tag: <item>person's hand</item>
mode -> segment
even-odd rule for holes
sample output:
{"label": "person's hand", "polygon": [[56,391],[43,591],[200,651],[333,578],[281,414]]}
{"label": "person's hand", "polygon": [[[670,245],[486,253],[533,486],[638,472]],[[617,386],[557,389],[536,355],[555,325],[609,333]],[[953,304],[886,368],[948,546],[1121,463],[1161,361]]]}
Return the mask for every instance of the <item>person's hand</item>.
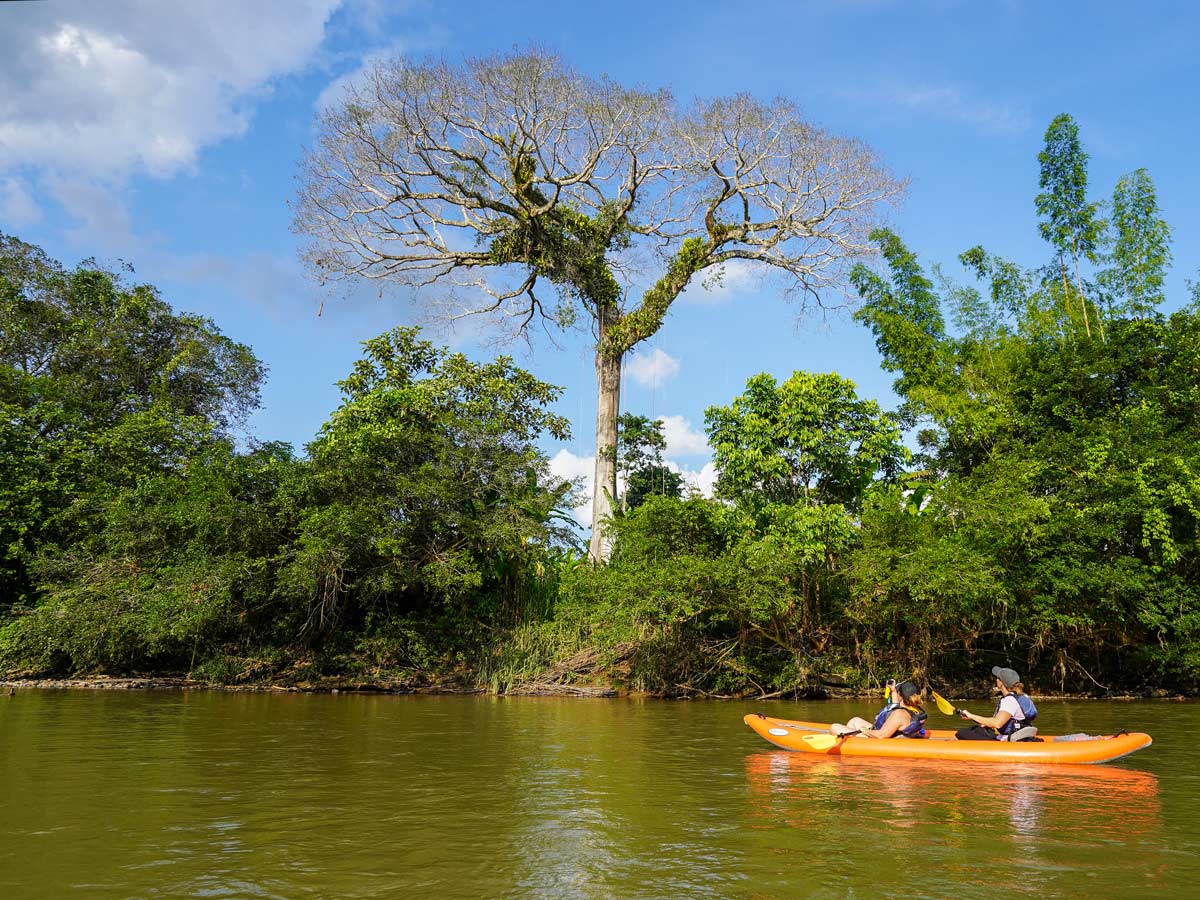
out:
{"label": "person's hand", "polygon": [[964,720],[970,720],[971,718],[970,713],[964,709],[959,709],[959,716]]}

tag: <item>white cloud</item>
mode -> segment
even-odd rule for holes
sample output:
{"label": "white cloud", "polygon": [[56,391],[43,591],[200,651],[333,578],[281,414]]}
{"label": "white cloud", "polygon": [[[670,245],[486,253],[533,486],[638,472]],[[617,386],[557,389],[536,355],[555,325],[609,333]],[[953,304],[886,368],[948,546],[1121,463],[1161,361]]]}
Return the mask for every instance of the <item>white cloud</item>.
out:
{"label": "white cloud", "polygon": [[579,523],[586,528],[590,528],[592,512],[591,503],[594,481],[595,456],[583,457],[578,456],[565,449],[560,449],[551,459],[549,463],[550,471],[555,477],[566,480],[582,479],[581,504],[572,510],[572,514]]}
{"label": "white cloud", "polygon": [[117,191],[107,185],[92,180],[51,175],[44,181],[51,195],[79,225],[70,232],[97,253],[145,259],[149,251],[145,244],[134,236],[130,214],[124,200]]}
{"label": "white cloud", "polygon": [[729,302],[740,295],[751,292],[759,286],[765,273],[761,265],[742,260],[733,260],[716,269],[707,271],[704,278],[693,280],[679,297],[681,301],[694,305],[719,305]]}
{"label": "white cloud", "polygon": [[655,388],[676,375],[680,369],[680,362],[659,348],[655,348],[648,353],[636,352],[626,361],[626,374],[645,387]]}
{"label": "white cloud", "polygon": [[664,424],[663,431],[666,442],[666,454],[670,456],[686,456],[709,453],[709,448],[706,436],[694,428],[690,421],[681,416],[675,415],[661,417]]}
{"label": "white cloud", "polygon": [[194,165],[200,149],[246,130],[251,102],[268,90],[274,78],[299,70],[310,61],[323,41],[328,20],[343,0],[209,0],[188,5],[150,1],[116,3],[64,0],[53,3],[19,4],[4,10],[5,24],[0,33],[0,165],[36,166],[42,170],[118,181],[134,173],[166,177]]}
{"label": "white cloud", "polygon": [[438,24],[427,24],[422,28],[406,28],[404,38],[398,41],[388,33],[388,23],[422,4],[421,0],[347,0],[344,23],[354,28],[353,42],[358,52],[344,55],[355,67],[343,73],[328,84],[315,101],[314,108],[319,113],[343,100],[348,88],[364,83],[366,74],[377,64],[388,62],[410,54],[428,51],[443,47],[451,41],[452,33]]}
{"label": "white cloud", "polygon": [[712,461],[707,462],[698,470],[683,467],[671,460],[666,460],[667,467],[681,475],[686,486],[699,492],[702,496],[710,498],[714,495],[715,485],[717,478],[717,471],[715,465]]}
{"label": "white cloud", "polygon": [[[254,251],[250,251],[240,256],[200,253],[177,256],[158,254],[158,267],[171,272],[175,278],[187,283],[204,286],[216,294],[233,297],[260,310],[275,322],[294,324],[298,315],[315,315],[317,308],[311,284],[306,281],[297,261],[290,257]],[[311,306],[311,313],[302,312],[305,301]],[[366,304],[358,304],[356,308],[371,308]]]}
{"label": "white cloud", "polygon": [[42,211],[22,181],[14,177],[0,179],[0,228],[22,227],[36,223],[42,218]]}
{"label": "white cloud", "polygon": [[[557,478],[581,481],[583,487],[580,505],[571,510],[573,516],[583,528],[590,529],[592,519],[592,506],[591,501],[594,482],[595,456],[578,456],[565,449],[561,449],[551,458],[549,465],[551,473]],[[686,467],[671,459],[664,459],[667,468],[682,475],[686,486],[699,492],[703,497],[713,497],[717,473],[715,464],[708,460],[699,470]],[[689,438],[694,447],[696,436],[692,433]],[[624,491],[624,483],[619,483],[618,490]],[[679,417],[669,417],[677,421],[684,421]],[[699,452],[707,452],[706,444]],[[684,422],[685,430],[688,423]]]}
{"label": "white cloud", "polygon": [[902,90],[893,95],[893,99],[901,105],[916,111],[926,111],[976,128],[987,133],[1000,134],[1014,134],[1026,131],[1031,123],[1028,113],[1007,106],[971,97],[960,86],[918,87]]}
{"label": "white cloud", "polygon": [[1028,110],[986,100],[975,96],[959,85],[906,84],[898,82],[864,88],[838,90],[839,95],[847,99],[892,111],[905,111],[961,124],[988,135],[1006,135],[1023,133],[1031,127],[1031,118]]}

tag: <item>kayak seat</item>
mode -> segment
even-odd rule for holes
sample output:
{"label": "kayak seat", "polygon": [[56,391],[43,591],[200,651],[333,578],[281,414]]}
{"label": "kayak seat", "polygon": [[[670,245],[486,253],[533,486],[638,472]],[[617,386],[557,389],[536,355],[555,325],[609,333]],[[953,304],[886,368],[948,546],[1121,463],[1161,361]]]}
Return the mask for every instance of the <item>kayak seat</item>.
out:
{"label": "kayak seat", "polygon": [[1025,726],[1012,733],[1008,738],[1009,742],[1014,742],[1031,741],[1036,739],[1038,730],[1036,726]]}

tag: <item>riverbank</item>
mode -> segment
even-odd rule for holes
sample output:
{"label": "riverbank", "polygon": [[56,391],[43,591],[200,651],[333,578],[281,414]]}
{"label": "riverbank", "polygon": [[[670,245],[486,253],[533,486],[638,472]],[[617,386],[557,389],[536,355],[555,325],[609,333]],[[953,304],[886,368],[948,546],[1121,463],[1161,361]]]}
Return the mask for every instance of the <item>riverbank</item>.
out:
{"label": "riverbank", "polygon": [[[384,679],[367,681],[347,679],[323,679],[319,681],[288,684],[269,682],[243,683],[220,683],[194,679],[183,676],[98,676],[59,678],[0,679],[0,691],[14,691],[20,689],[103,690],[204,690],[222,692],[265,693],[361,693],[405,695],[454,694],[467,695],[489,693],[485,687],[450,679],[428,684],[414,685],[405,681]],[[549,696],[614,697],[629,693],[606,685],[523,686],[504,693],[508,696],[530,695]]]}
{"label": "riverbank", "polygon": [[[62,678],[0,678],[0,693],[28,689],[137,691],[142,690],[190,690],[253,693],[344,693],[412,695],[459,694],[493,694],[497,696],[552,696],[586,698],[632,697],[675,700],[704,699],[737,701],[774,700],[803,701],[875,698],[879,691],[831,685],[809,690],[756,696],[751,694],[736,696],[694,694],[686,696],[632,691],[608,684],[587,684],[571,685],[539,683],[520,685],[498,692],[468,681],[449,678],[426,684],[417,684],[397,679],[362,680],[329,678],[311,682],[285,683],[272,682],[220,683],[179,676],[95,676]],[[1033,699],[1076,700],[1195,700],[1197,696],[1155,688],[1146,688],[1139,691],[1101,693],[1031,692]],[[942,692],[955,699],[982,699],[984,693],[977,688],[949,686]]]}

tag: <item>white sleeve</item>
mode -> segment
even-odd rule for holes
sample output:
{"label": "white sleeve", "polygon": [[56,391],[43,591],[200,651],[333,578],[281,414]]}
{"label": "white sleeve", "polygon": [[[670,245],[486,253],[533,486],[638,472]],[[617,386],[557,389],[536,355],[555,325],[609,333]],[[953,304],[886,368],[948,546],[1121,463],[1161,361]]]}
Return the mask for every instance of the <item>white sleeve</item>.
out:
{"label": "white sleeve", "polygon": [[1018,701],[1015,696],[1010,694],[1002,698],[1000,705],[1000,710],[1007,712],[1014,719],[1020,720],[1024,718]]}

